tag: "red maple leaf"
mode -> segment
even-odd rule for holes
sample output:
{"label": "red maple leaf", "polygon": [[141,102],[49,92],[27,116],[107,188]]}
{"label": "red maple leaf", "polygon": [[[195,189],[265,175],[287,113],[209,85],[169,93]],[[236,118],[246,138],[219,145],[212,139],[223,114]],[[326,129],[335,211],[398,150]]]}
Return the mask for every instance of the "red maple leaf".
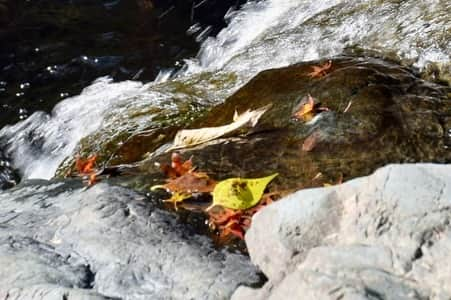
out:
{"label": "red maple leaf", "polygon": [[328,70],[332,67],[332,62],[330,59],[328,62],[322,65],[318,66],[312,66],[312,72],[308,73],[308,75],[312,78],[318,78],[322,77],[326,75]]}
{"label": "red maple leaf", "polygon": [[179,177],[185,174],[194,170],[191,157],[189,160],[183,161],[183,160],[182,156],[178,153],[174,152],[171,156],[171,164],[169,165],[163,165],[162,164],[161,169],[166,175],[166,176],[170,178],[174,178]]}
{"label": "red maple leaf", "polygon": [[86,159],[82,159],[79,155],[77,155],[75,165],[77,172],[82,175],[86,175],[91,173],[94,171],[94,167],[96,163],[97,156],[96,155],[92,155]]}

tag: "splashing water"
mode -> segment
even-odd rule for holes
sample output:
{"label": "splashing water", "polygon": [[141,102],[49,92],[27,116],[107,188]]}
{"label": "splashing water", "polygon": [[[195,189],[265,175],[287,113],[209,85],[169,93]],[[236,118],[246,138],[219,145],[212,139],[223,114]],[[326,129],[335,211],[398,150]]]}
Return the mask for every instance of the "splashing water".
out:
{"label": "splashing water", "polygon": [[92,132],[101,126],[103,116],[111,105],[120,103],[128,96],[139,94],[142,83],[127,81],[113,84],[111,79],[105,78],[99,78],[78,96],[66,99],[56,106],[51,115],[41,112],[35,113],[24,121],[12,126],[4,127],[0,132],[1,141],[7,144],[7,152],[12,159],[16,168],[22,171],[24,178],[51,178],[58,166],[64,158],[70,155],[81,138]]}
{"label": "splashing water", "polygon": [[[6,145],[6,151],[25,178],[50,178],[64,158],[72,154],[80,139],[102,128],[127,122],[121,114],[125,107],[145,106],[153,101],[158,102],[158,94],[148,91],[154,89],[164,89],[167,94],[164,98],[183,98],[187,90],[172,88],[179,85],[190,86],[189,92],[195,94],[197,98],[213,104],[222,101],[261,70],[289,65],[297,62],[328,57],[343,53],[348,48],[368,50],[406,62],[421,69],[431,63],[449,64],[451,44],[451,18],[448,13],[451,9],[451,2],[435,0],[412,0],[404,1],[358,0],[354,1],[334,0],[268,0],[264,1],[250,1],[239,10],[228,14],[229,25],[214,38],[208,38],[203,44],[197,58],[188,60],[184,69],[171,77],[171,72],[162,73],[154,84],[144,86],[137,82],[114,83],[104,78],[98,80],[76,97],[69,98],[57,105],[51,115],[36,113],[23,122],[4,128],[0,131],[0,142]],[[201,80],[202,74],[232,74],[236,77],[226,84],[226,88],[217,86],[210,75]],[[145,102],[137,103],[139,98],[147,98]],[[144,128],[145,126],[133,126],[129,124],[129,128]],[[112,126],[110,132],[121,128]],[[201,93],[204,89],[211,93]]]}
{"label": "splashing water", "polygon": [[420,69],[425,67],[430,62],[449,63],[451,44],[451,18],[448,13],[451,9],[451,2],[434,0],[386,1],[372,0],[350,1],[338,0],[316,1],[284,0],[272,0],[261,2],[250,2],[241,11],[236,12],[229,26],[216,37],[208,39],[202,46],[197,59],[188,61],[187,74],[207,70],[224,69],[228,71],[243,72],[253,75],[262,70],[289,65],[298,62],[318,59],[341,54],[347,48],[356,47],[368,50],[373,50],[382,54],[394,54],[397,59],[406,60]]}

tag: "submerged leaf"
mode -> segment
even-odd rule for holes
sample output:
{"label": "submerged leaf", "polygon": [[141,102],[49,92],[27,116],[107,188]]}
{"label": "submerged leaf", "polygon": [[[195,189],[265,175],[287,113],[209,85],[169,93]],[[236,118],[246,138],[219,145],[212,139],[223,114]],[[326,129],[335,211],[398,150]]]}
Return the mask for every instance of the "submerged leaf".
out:
{"label": "submerged leaf", "polygon": [[249,110],[240,115],[234,114],[233,122],[227,125],[216,127],[211,127],[196,129],[180,130],[175,136],[173,144],[167,151],[172,151],[170,150],[195,146],[221,137],[231,133],[246,126],[254,127],[262,115],[269,109],[270,105],[266,106],[253,111]]}
{"label": "submerged leaf", "polygon": [[200,172],[195,172],[195,168],[192,163],[192,157],[188,160],[184,161],[181,155],[177,153],[173,153],[171,156],[171,165],[165,165],[161,167],[162,171],[169,177],[164,185],[156,185],[149,188],[153,191],[157,189],[164,189],[172,194],[171,198],[164,201],[173,203],[177,210],[177,203],[184,201],[186,199],[193,197],[193,194],[200,193],[211,193],[216,185],[216,181],[210,178],[206,173]]}
{"label": "submerged leaf", "polygon": [[163,186],[168,190],[172,192],[185,193],[208,193],[213,191],[216,184],[216,182],[212,179],[205,173],[195,172],[190,172],[174,179],[169,179],[167,183]]}
{"label": "submerged leaf", "polygon": [[303,97],[299,104],[297,105],[293,114],[292,117],[298,120],[302,120],[306,122],[308,122],[312,120],[316,114],[321,112],[328,111],[329,111],[329,107],[321,106],[321,103],[319,102],[309,94],[307,96]]}
{"label": "submerged leaf", "polygon": [[320,133],[317,131],[315,131],[305,139],[302,145],[302,151],[309,152],[313,150],[318,144],[320,140]]}
{"label": "submerged leaf", "polygon": [[330,59],[328,62],[322,65],[318,66],[312,66],[312,72],[308,73],[308,75],[312,78],[319,78],[327,74],[326,71],[327,71],[331,68],[332,64],[332,62]]}
{"label": "submerged leaf", "polygon": [[237,210],[244,210],[255,206],[260,200],[266,187],[278,174],[277,173],[266,177],[253,179],[236,178],[232,178],[219,182],[213,190],[213,203],[210,208],[217,205]]}
{"label": "submerged leaf", "polygon": [[210,178],[206,173],[196,172],[189,172],[175,178],[168,179],[166,184],[162,185],[156,185],[150,188],[153,191],[159,189],[164,189],[171,193],[172,195],[170,199],[164,201],[174,203],[175,210],[177,208],[177,204],[187,199],[192,197],[196,193],[210,193],[213,191],[216,184],[216,181]]}
{"label": "submerged leaf", "polygon": [[267,193],[263,195],[257,205],[246,210],[235,210],[222,207],[218,209],[219,207],[208,211],[209,217],[209,225],[211,229],[217,231],[219,240],[220,243],[225,242],[232,236],[235,236],[241,239],[244,239],[244,235],[251,225],[253,215],[264,207],[272,203],[273,201],[272,197],[279,193]]}
{"label": "submerged leaf", "polygon": [[297,110],[293,115],[294,118],[299,119],[305,119],[308,114],[312,113],[315,107],[315,101],[313,97],[309,94],[307,97],[307,99],[302,101],[300,106]]}

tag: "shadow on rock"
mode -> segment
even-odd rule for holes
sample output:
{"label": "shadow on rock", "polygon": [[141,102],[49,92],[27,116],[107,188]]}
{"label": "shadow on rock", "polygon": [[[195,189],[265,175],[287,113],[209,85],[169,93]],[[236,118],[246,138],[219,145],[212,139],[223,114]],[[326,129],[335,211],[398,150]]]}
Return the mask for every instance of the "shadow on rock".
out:
{"label": "shadow on rock", "polygon": [[240,284],[253,284],[259,281],[256,271],[245,256],[215,249],[207,237],[194,234],[190,226],[179,224],[173,214],[159,209],[134,192],[102,183],[88,189],[81,188],[80,183],[75,181],[55,182],[31,181],[0,194],[0,299],[48,299],[49,295],[64,299],[227,299]]}

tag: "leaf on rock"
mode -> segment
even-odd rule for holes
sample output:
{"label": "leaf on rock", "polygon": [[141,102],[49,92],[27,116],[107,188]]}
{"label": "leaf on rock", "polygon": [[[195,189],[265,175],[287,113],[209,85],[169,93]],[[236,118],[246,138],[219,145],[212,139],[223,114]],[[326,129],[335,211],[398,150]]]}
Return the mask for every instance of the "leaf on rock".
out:
{"label": "leaf on rock", "polygon": [[312,78],[318,78],[322,77],[326,75],[328,70],[332,67],[332,62],[330,59],[328,62],[322,65],[318,66],[312,66],[312,72],[308,73],[308,75]]}
{"label": "leaf on rock", "polygon": [[305,139],[302,145],[302,151],[309,152],[313,150],[318,144],[320,140],[320,136],[319,132],[315,131]]}
{"label": "leaf on rock", "polygon": [[[75,163],[75,167],[77,172],[77,175],[84,178],[88,184],[88,186],[91,186],[98,182],[99,180],[97,176],[101,173],[95,168],[97,156],[96,155],[92,155],[90,156],[86,159],[81,158],[78,154],[76,157]],[[72,170],[70,170],[67,175],[67,176],[71,176]]]}
{"label": "leaf on rock", "polygon": [[174,203],[175,208],[177,209],[177,203],[184,201],[185,199],[193,197],[193,194],[198,193],[211,193],[216,185],[216,181],[210,178],[206,173],[200,172],[196,172],[192,162],[192,157],[188,160],[184,161],[181,155],[177,153],[173,153],[171,156],[171,165],[167,165],[161,166],[162,171],[169,177],[166,181],[166,184],[152,186],[150,190],[164,189],[172,194],[172,197],[164,202],[169,202]]}
{"label": "leaf on rock", "polygon": [[244,239],[245,230],[249,227],[243,224],[243,220],[247,220],[247,216],[243,216],[243,211],[238,211],[230,209],[224,208],[218,212],[214,213],[210,212],[209,215],[210,216],[209,221],[210,228],[218,231],[220,240],[226,240],[231,235],[235,236],[241,239]]}
{"label": "leaf on rock", "polygon": [[307,97],[307,99],[303,99],[299,107],[293,115],[294,118],[299,119],[304,119],[308,116],[307,115],[312,113],[315,107],[315,99],[309,94]]}
{"label": "leaf on rock", "polygon": [[206,173],[196,172],[190,172],[178,177],[173,179],[169,179],[167,183],[163,187],[173,193],[209,193],[213,191],[216,185],[216,181],[210,178]]}
{"label": "leaf on rock", "polygon": [[184,193],[174,192],[173,194],[172,192],[171,198],[164,200],[164,202],[168,202],[174,204],[175,211],[176,210],[178,209],[177,204],[178,206],[178,203],[182,202],[187,199],[192,197],[192,194],[188,193]]}
{"label": "leaf on rock", "polygon": [[266,177],[253,179],[235,178],[231,178],[217,183],[213,191],[213,203],[207,210],[217,205],[237,210],[244,210],[255,206],[261,199],[266,187],[278,174],[276,173]]}
{"label": "leaf on rock", "polygon": [[306,122],[312,120],[315,115],[321,112],[327,111],[331,110],[327,107],[323,106],[322,107],[320,102],[319,102],[309,94],[307,96],[303,97],[299,104],[298,104],[294,110],[292,117],[298,120],[302,120]]}
{"label": "leaf on rock", "polygon": [[175,210],[177,208],[177,204],[187,199],[192,197],[196,193],[210,193],[213,191],[216,184],[216,181],[210,178],[206,173],[196,172],[191,171],[184,174],[176,178],[168,179],[166,184],[162,185],[156,185],[150,188],[151,190],[164,189],[171,193],[172,195],[170,199],[164,201],[174,203]]}
{"label": "leaf on rock", "polygon": [[99,181],[97,177],[97,174],[95,173],[93,173],[89,175],[88,184],[88,186],[92,186],[93,185]]}
{"label": "leaf on rock", "polygon": [[251,225],[253,215],[264,207],[272,203],[273,201],[272,197],[279,193],[265,193],[257,205],[246,210],[235,210],[227,208],[216,209],[208,211],[209,215],[209,224],[211,229],[216,230],[219,234],[218,238],[220,243],[227,242],[231,235],[243,239],[245,233]]}
{"label": "leaf on rock", "polygon": [[233,122],[227,125],[216,127],[211,127],[196,129],[187,129],[177,132],[172,146],[166,151],[195,146],[222,137],[246,126],[253,127],[257,124],[261,116],[269,109],[271,105],[268,105],[256,110],[248,110],[241,115],[235,114]]}
{"label": "leaf on rock", "polygon": [[166,164],[161,166],[161,170],[165,173],[167,177],[172,178],[174,178],[179,177],[185,174],[194,170],[193,164],[192,161],[192,156],[189,160],[183,161],[183,160],[182,156],[178,153],[174,152],[171,156],[171,164],[169,165]]}
{"label": "leaf on rock", "polygon": [[76,158],[75,166],[78,173],[82,175],[90,174],[95,171],[94,167],[96,163],[97,156],[96,155],[92,155],[86,159],[82,159],[78,154]]}

